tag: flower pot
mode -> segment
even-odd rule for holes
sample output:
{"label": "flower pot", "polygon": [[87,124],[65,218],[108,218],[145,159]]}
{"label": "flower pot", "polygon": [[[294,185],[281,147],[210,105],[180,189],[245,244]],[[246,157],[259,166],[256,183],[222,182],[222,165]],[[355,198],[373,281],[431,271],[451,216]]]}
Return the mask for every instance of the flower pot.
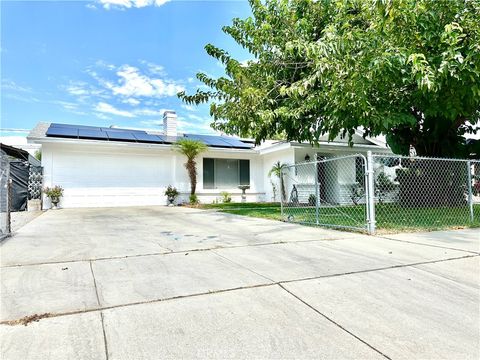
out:
{"label": "flower pot", "polygon": [[60,200],[58,197],[53,197],[50,199],[52,204],[51,208],[53,209],[57,209],[58,208],[58,204]]}
{"label": "flower pot", "polygon": [[175,198],[176,197],[170,196],[167,197],[169,204],[169,206],[173,206],[174,204],[173,205]]}

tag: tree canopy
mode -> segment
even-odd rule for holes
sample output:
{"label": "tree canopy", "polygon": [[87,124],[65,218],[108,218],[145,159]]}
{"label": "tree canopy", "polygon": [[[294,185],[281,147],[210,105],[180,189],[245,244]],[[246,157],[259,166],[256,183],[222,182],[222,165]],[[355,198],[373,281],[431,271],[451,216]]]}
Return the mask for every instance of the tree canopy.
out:
{"label": "tree canopy", "polygon": [[207,53],[224,64],[226,76],[214,78],[199,72],[196,77],[210,89],[199,89],[195,94],[178,93],[181,99],[189,104],[209,103],[214,128],[228,133],[253,138],[258,142],[281,135],[287,140],[317,142],[320,136],[327,134],[331,140],[339,135],[351,137],[355,129],[362,128],[367,136],[385,135],[394,152],[407,155],[411,146],[419,155],[440,156],[467,156],[478,143],[474,141],[466,142],[463,135],[476,132],[480,115],[480,5],[480,0],[250,0],[252,15],[245,19],[235,18],[230,26],[225,26],[222,30],[252,54],[252,60],[243,62],[211,44],[205,46]]}

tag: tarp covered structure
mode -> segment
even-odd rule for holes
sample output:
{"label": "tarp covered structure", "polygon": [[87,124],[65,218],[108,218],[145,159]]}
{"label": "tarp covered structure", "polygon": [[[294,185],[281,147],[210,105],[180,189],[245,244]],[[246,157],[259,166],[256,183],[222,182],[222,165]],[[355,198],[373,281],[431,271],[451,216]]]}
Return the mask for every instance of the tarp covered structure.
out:
{"label": "tarp covered structure", "polygon": [[9,160],[9,165],[10,169],[9,174],[12,181],[12,194],[10,206],[10,211],[22,211],[27,210],[28,196],[29,174],[31,166],[37,167],[41,165],[37,159],[30,155],[27,151],[3,144],[0,143],[0,150],[2,154],[7,156]]}

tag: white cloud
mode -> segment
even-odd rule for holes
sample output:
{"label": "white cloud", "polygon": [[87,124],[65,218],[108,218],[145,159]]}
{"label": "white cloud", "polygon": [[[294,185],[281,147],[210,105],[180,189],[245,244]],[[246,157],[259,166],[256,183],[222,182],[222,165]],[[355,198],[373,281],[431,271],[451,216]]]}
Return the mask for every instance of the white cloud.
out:
{"label": "white cloud", "polygon": [[95,116],[103,120],[110,120],[111,118],[102,113],[95,113]]}
{"label": "white cloud", "polygon": [[1,86],[2,90],[10,90],[12,91],[25,93],[26,92],[32,92],[32,89],[28,87],[24,86],[22,86],[11,80],[6,79],[2,79]]}
{"label": "white cloud", "polygon": [[162,80],[164,79],[150,77],[145,74],[141,73],[139,69],[130,65],[122,65],[117,72],[118,79],[117,84],[110,82],[106,82],[105,86],[112,91],[113,95],[120,95],[128,97],[137,97],[141,96],[150,97],[158,97],[175,96],[179,91],[183,91],[184,87],[170,80]]}
{"label": "white cloud", "polygon": [[99,102],[96,106],[94,110],[100,113],[105,113],[124,117],[128,117],[130,118],[135,117],[135,115],[129,111],[123,110],[118,109],[111,105],[107,103],[101,102]]}
{"label": "white cloud", "polygon": [[132,106],[136,106],[140,104],[140,101],[134,98],[127,98],[121,101],[124,103]]}
{"label": "white cloud", "polygon": [[151,127],[152,126],[163,126],[163,120],[145,120],[140,122],[143,126],[144,125]]}
{"label": "white cloud", "polygon": [[203,122],[210,121],[210,119],[206,119],[199,116],[193,114],[189,114],[188,117],[188,118],[192,120],[197,121]]}
{"label": "white cloud", "polygon": [[197,111],[197,108],[191,105],[188,105],[182,104],[181,107],[186,110],[189,111],[193,112]]}
{"label": "white cloud", "polygon": [[215,130],[211,128],[210,124],[212,123],[212,119],[209,116],[203,117],[192,114],[188,114],[186,119],[182,117],[178,117],[177,124],[179,131],[184,132],[189,132],[205,134],[219,134]]}
{"label": "white cloud", "polygon": [[78,84],[76,85],[71,85],[66,88],[66,91],[70,94],[75,96],[79,96],[88,95],[89,93],[89,91],[85,89],[82,85],[78,85]]}
{"label": "white cloud", "polygon": [[97,0],[104,8],[108,10],[114,8],[120,9],[131,8],[140,8],[148,6],[155,6],[159,7],[171,0]]}
{"label": "white cloud", "polygon": [[142,96],[147,97],[158,97],[175,96],[179,91],[183,91],[184,87],[170,80],[162,80],[164,79],[150,77],[140,72],[138,68],[128,65],[124,65],[119,68],[116,74],[120,78],[116,84],[110,82],[106,82],[105,85],[111,90],[114,95],[121,95],[127,97],[138,97]]}
{"label": "white cloud", "polygon": [[148,70],[151,74],[162,76],[166,76],[166,73],[164,67],[161,65],[160,65],[150,62],[144,60],[140,60],[140,63],[146,66]]}
{"label": "white cloud", "polygon": [[154,110],[146,108],[144,109],[139,109],[134,111],[135,115],[142,116],[163,116],[165,109]]}

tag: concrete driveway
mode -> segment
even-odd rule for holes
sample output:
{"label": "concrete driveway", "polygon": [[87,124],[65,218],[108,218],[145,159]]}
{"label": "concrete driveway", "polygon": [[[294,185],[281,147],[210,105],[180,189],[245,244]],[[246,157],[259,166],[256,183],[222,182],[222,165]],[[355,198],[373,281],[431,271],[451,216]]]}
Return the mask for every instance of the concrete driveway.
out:
{"label": "concrete driveway", "polygon": [[313,228],[185,208],[149,207],[145,208],[86,209],[48,211],[21,228],[15,235],[1,244],[1,359],[149,359],[172,358],[281,358],[373,359],[377,358],[406,359],[478,359],[480,355],[480,237],[477,229],[435,233],[391,235],[385,238]]}

